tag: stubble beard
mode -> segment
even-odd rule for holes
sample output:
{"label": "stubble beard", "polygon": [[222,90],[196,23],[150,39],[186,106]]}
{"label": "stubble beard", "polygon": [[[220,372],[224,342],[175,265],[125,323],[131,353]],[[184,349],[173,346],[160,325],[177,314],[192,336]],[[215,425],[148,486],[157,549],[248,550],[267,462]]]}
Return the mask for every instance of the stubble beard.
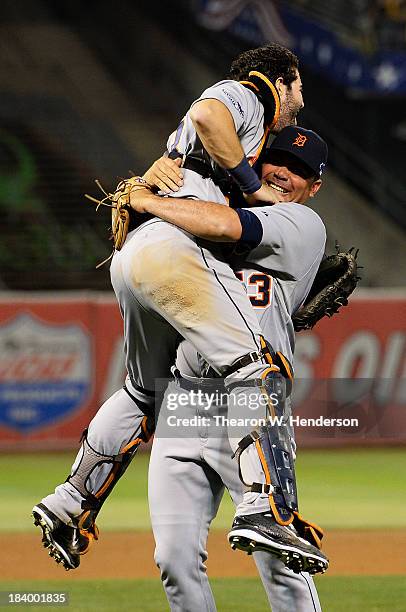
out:
{"label": "stubble beard", "polygon": [[277,122],[273,131],[276,133],[278,133],[287,126],[296,125],[296,119],[298,114],[300,110],[300,106],[294,101],[292,96],[288,93],[287,97],[280,114]]}

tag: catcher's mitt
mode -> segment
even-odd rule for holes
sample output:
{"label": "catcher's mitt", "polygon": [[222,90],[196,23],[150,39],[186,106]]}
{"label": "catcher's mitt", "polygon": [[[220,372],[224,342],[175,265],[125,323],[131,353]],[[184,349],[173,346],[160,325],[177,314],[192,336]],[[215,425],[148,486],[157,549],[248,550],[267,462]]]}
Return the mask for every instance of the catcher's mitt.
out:
{"label": "catcher's mitt", "polygon": [[101,201],[87,194],[84,196],[97,204],[96,211],[102,205],[110,207],[112,211],[111,239],[113,242],[113,252],[108,258],[95,267],[99,267],[108,261],[113,255],[115,250],[120,251],[125,241],[128,231],[130,220],[130,213],[131,209],[130,202],[130,195],[132,191],[142,189],[154,190],[141,176],[131,176],[130,178],[122,179],[117,186],[114,193],[107,193],[97,179],[96,183],[105,196]]}
{"label": "catcher's mitt", "polygon": [[338,312],[340,307],[348,305],[348,298],[354,290],[360,278],[357,274],[359,268],[356,261],[359,250],[354,251],[354,247],[347,251],[340,251],[340,246],[336,244],[336,253],[325,258],[321,263],[310,291],[302,307],[293,315],[292,319],[295,331],[299,331],[313,328],[318,321],[325,316],[331,317]]}

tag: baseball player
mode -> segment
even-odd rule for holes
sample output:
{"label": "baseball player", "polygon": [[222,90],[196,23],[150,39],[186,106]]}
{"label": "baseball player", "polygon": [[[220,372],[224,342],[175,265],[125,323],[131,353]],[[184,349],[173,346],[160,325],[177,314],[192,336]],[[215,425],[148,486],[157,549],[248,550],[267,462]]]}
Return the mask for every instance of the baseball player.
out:
{"label": "baseball player", "polygon": [[[204,565],[207,558],[206,546],[209,527],[217,511],[226,487],[237,507],[242,502],[243,490],[221,415],[227,413],[227,406],[197,401],[197,392],[202,391],[205,398],[222,389],[220,380],[206,378],[200,357],[191,344],[183,341],[179,347],[176,365],[176,382],[169,387],[167,395],[176,406],[160,412],[150,460],[149,473],[149,505],[156,546],[155,556],[171,610],[217,610]],[[274,243],[267,253],[264,247],[250,252],[242,270],[238,270],[237,275],[245,284],[265,337],[273,338],[273,347],[292,360],[294,348],[294,333],[291,316],[305,296],[306,279],[302,273],[305,258],[310,269],[318,265],[323,239],[312,245],[308,239],[315,214],[299,206],[317,193],[321,183],[320,170],[326,162],[326,146],[314,133],[306,130],[286,128],[275,140],[263,160],[262,172],[265,179],[281,189],[281,202],[295,201],[301,204],[282,204],[280,211],[288,213],[289,224],[280,224],[277,205],[270,210],[261,209],[269,214],[264,219],[264,231]],[[295,574],[273,555],[257,551],[254,557],[272,608],[276,612],[291,610],[306,612],[322,610],[311,575],[305,573]],[[176,189],[182,174],[164,158],[158,162],[149,178],[166,189]],[[192,424],[172,433],[170,423],[176,419]],[[264,271],[271,269],[290,273],[291,278],[274,276]],[[302,258],[295,258],[295,250],[299,247]],[[187,404],[183,401],[185,394],[190,396]]]}
{"label": "baseball player", "polygon": [[[177,413],[179,418],[199,419],[191,433],[184,429],[179,435],[171,434],[167,425],[160,428],[160,423],[172,418],[166,410],[161,410],[151,455],[149,479],[149,502],[156,546],[155,555],[171,610],[216,610],[205,569],[207,533],[226,486],[237,506],[241,503],[242,487],[223,426],[213,427],[213,421],[218,413],[218,406],[210,407],[191,401],[185,408],[178,402]],[[244,269],[237,272],[251,293],[251,299],[265,336],[274,339],[274,348],[293,360],[294,334],[291,316],[305,298],[308,290],[306,274],[302,270],[317,268],[324,248],[323,230],[318,240],[308,240],[314,231],[313,223],[322,230],[322,223],[314,212],[300,205],[316,194],[321,184],[320,171],[326,161],[326,145],[312,132],[298,128],[287,128],[277,136],[264,161],[263,170],[265,180],[281,188],[281,202],[294,201],[298,204],[278,204],[271,208],[255,208],[252,214],[268,213],[262,220],[265,240],[244,259]],[[276,557],[253,552],[273,610],[319,610],[320,606],[313,582],[308,574],[293,575]],[[181,342],[177,359],[177,384],[168,390],[171,395],[181,394],[200,389],[208,396],[219,387],[219,380],[202,377],[202,361],[189,343]],[[190,230],[198,230],[202,223],[193,220],[193,213],[187,221],[180,210],[181,226],[188,222]],[[287,224],[280,223],[279,214],[290,220]],[[221,226],[224,211],[217,206]],[[231,231],[234,211],[229,210]],[[207,218],[203,202],[201,218]],[[211,210],[211,220],[217,215]],[[274,270],[273,276],[264,271]],[[237,267],[242,263],[238,257]]]}
{"label": "baseball player", "polygon": [[[33,508],[34,521],[42,528],[44,542],[51,555],[69,569],[79,564],[79,556],[98,535],[94,520],[104,501],[127,466],[142,440],[148,439],[152,430],[155,379],[168,377],[181,337],[188,339],[218,375],[224,377],[230,396],[229,409],[231,413],[254,396],[257,401],[281,392],[283,378],[292,376],[286,357],[274,352],[263,337],[257,318],[243,287],[233,273],[222,248],[201,240],[230,241],[227,228],[215,237],[206,229],[192,233],[160,219],[144,217],[142,224],[134,223],[121,251],[115,253],[111,266],[111,278],[124,320],[127,377],[125,386],[103,405],[84,434],[81,448],[67,481]],[[185,202],[195,212],[194,198],[220,203],[222,211],[227,211],[225,194],[231,176],[251,203],[277,201],[282,188],[261,183],[251,165],[261,154],[268,134],[296,121],[296,114],[303,105],[297,59],[287,50],[274,44],[242,54],[232,66],[232,80],[223,81],[208,89],[192,107],[167,143],[170,156],[183,156],[184,184],[173,203],[180,212]],[[265,427],[247,448],[240,447],[246,437],[229,439],[233,450],[240,458],[242,470],[253,484],[236,511],[239,517],[255,516],[255,530],[239,518],[230,537],[233,544],[244,548],[249,534],[249,546],[264,548],[281,557],[286,565],[295,568],[324,571],[328,561],[317,548],[286,527],[294,521],[297,508],[291,459],[285,458],[289,467],[281,487],[273,487],[271,480],[279,468],[271,454],[272,431]],[[261,231],[261,221],[241,210],[242,244],[255,244]],[[289,442],[281,441],[281,456],[292,457]],[[165,198],[160,201],[167,204],[172,200]]]}

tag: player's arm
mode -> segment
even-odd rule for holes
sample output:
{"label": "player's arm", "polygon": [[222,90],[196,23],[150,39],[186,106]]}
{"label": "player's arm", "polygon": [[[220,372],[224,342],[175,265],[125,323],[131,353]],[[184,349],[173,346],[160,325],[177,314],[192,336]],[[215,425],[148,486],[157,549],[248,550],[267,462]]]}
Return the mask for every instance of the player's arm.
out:
{"label": "player's arm", "polygon": [[[250,245],[258,244],[262,235],[262,229],[255,216],[242,209],[233,210],[224,205],[192,199],[172,199],[157,197],[144,190],[131,192],[130,200],[133,207],[137,212],[148,212],[178,226],[196,236],[213,241],[234,242],[242,239]],[[161,157],[148,169],[143,178],[152,186],[165,191],[177,191],[183,176],[178,164],[179,160]]]}
{"label": "player's arm", "polygon": [[245,195],[249,204],[253,204],[259,201],[269,203],[273,203],[277,201],[275,194],[271,188],[262,184],[255,172],[250,166],[243,150],[238,136],[236,132],[233,116],[224,103],[216,99],[204,99],[195,103],[189,112],[190,117],[204,147],[212,159],[222,167],[228,170]]}
{"label": "player's arm", "polygon": [[225,205],[200,200],[173,198],[157,196],[145,189],[131,192],[130,201],[132,208],[138,212],[150,214],[175,225],[188,232],[198,237],[213,241],[226,242],[232,242],[240,240],[243,230],[238,212]]}
{"label": "player's arm", "polygon": [[222,167],[227,169],[231,169],[237,166],[244,156],[244,152],[237,134],[235,128],[234,120],[230,112],[223,102],[215,99],[206,99],[198,101],[194,104],[189,112],[190,117],[204,147],[211,157]]}

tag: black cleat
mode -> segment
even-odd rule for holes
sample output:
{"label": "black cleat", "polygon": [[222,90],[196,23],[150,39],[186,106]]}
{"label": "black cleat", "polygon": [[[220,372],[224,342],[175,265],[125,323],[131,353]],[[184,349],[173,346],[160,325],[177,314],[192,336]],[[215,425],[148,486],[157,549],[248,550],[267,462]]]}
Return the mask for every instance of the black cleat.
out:
{"label": "black cleat", "polygon": [[41,503],[33,507],[32,514],[34,521],[34,525],[40,527],[42,531],[42,543],[44,547],[48,549],[48,554],[54,559],[57,564],[61,563],[66,570],[74,569],[78,567],[80,563],[80,556],[87,552],[93,539],[98,540],[98,530],[95,524],[92,531],[86,531],[77,527],[67,525],[43,504]]}
{"label": "black cleat", "polygon": [[232,548],[242,550],[250,554],[258,550],[265,551],[275,555],[290,569],[296,573],[305,572],[312,574],[323,573],[327,570],[329,562],[327,558],[321,551],[304,539],[298,536],[292,527],[279,525],[270,513],[258,513],[256,514],[235,517],[232,528],[228,535],[228,539]]}

